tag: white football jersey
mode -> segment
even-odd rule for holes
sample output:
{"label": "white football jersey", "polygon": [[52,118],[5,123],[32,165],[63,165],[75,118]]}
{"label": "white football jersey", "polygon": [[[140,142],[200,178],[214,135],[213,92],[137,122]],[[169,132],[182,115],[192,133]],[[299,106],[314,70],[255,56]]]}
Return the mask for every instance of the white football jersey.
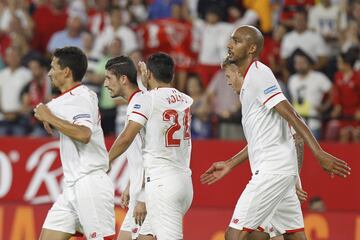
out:
{"label": "white football jersey", "polygon": [[145,173],[146,177],[151,179],[151,180],[179,173],[183,173],[191,175],[190,165],[191,145],[190,123],[191,119],[190,112],[190,107],[193,101],[192,98],[174,88],[158,88],[150,91],[137,94],[136,99],[132,105],[129,117],[129,121],[134,121],[144,126],[145,130],[145,138],[143,150]]}
{"label": "white football jersey", "polygon": [[[144,137],[145,131],[143,127],[140,132],[135,138],[129,147],[126,151],[126,155],[128,162],[130,174],[130,191],[129,189],[130,199],[145,202],[145,196],[144,190],[142,190],[143,181],[144,177],[144,162],[142,152],[144,141]],[[143,93],[139,90],[132,95],[129,99],[127,109],[127,117],[128,119],[133,110],[138,108],[138,97]],[[126,124],[129,122],[127,118]]]}
{"label": "white football jersey", "polygon": [[95,93],[85,86],[81,85],[77,85],[77,86],[69,90],[58,97],[50,101],[47,105],[51,112],[58,117],[71,123],[88,127],[92,132],[91,138],[89,143],[85,144],[78,141],[74,140],[60,132],[60,155],[64,176],[65,184],[72,186],[78,179],[87,174],[94,171],[99,170],[107,171],[109,162],[108,154],[105,145],[103,132],[101,126],[101,122],[98,107],[98,100]]}
{"label": "white football jersey", "polygon": [[242,106],[242,123],[246,139],[248,143],[248,152],[252,173],[256,174],[259,172],[276,174],[297,175],[297,162],[296,151],[290,127],[286,120],[281,117],[273,108],[279,103],[286,100],[277,81],[270,68],[258,61],[254,61],[249,67],[244,75],[244,82],[240,94],[240,99]]}

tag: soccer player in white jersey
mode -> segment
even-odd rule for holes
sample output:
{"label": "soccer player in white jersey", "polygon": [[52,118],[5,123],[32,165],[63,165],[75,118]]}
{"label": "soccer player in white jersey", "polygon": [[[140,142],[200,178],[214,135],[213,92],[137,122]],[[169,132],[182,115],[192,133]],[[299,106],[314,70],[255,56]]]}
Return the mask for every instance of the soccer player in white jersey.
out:
{"label": "soccer player in white jersey", "polygon": [[281,90],[271,70],[266,66],[257,60],[263,46],[263,36],[257,28],[250,26],[242,26],[234,31],[228,45],[228,57],[238,68],[239,74],[244,77],[243,82],[227,82],[239,93],[242,106],[242,122],[248,145],[237,154],[228,160],[214,163],[201,177],[201,182],[210,184],[215,182],[230,172],[232,168],[249,159],[252,173],[252,178],[239,198],[230,224],[225,235],[225,240],[241,240],[248,239],[249,233],[256,229],[261,229],[270,224],[278,232],[284,234],[284,238],[301,240],[306,239],[300,205],[294,190],[295,186],[297,171],[296,150],[290,129],[291,125],[310,148],[324,170],[330,174],[345,177],[349,175],[351,170],[347,163],[331,155],[323,150],[313,136],[308,128],[286,99]]}
{"label": "soccer player in white jersey", "polygon": [[[146,240],[153,240],[151,227],[146,216],[145,191],[143,185],[144,181],[144,172],[142,150],[144,134],[144,130],[141,130],[135,137],[132,143],[125,153],[128,161],[130,174],[130,185],[129,194],[130,198],[128,211],[122,225],[118,236],[118,240],[129,240],[133,239]],[[106,73],[104,85],[109,91],[112,98],[120,96],[128,100],[127,116],[131,115],[133,111],[139,108],[138,102],[138,98],[142,93],[139,89],[137,79],[137,70],[132,60],[126,56],[119,56],[109,60],[105,65]],[[110,154],[110,159],[111,161],[115,159]]]}
{"label": "soccer player in white jersey", "polygon": [[98,100],[96,94],[85,86],[81,85],[81,81],[87,69],[87,59],[83,52],[75,47],[65,47],[55,51],[51,64],[51,68],[48,74],[54,86],[58,88],[62,94],[45,105],[41,103],[34,109],[35,117],[43,123],[48,132],[52,132],[52,127],[60,132],[60,155],[64,177],[63,191],[49,211],[43,226],[40,238],[42,240],[62,240],[68,239],[78,231],[83,233],[87,239],[115,239],[114,188],[112,181],[106,173],[109,167],[108,156],[100,123],[100,118],[98,110]]}
{"label": "soccer player in white jersey", "polygon": [[150,90],[139,95],[130,112],[128,124],[111,148],[109,155],[111,160],[124,153],[137,134],[144,128],[145,132],[143,151],[145,174],[145,181],[146,203],[149,221],[158,240],[176,240],[183,239],[183,217],[191,205],[193,194],[191,171],[189,167],[191,151],[190,118],[190,107],[193,101],[189,96],[171,87],[171,82],[174,75],[174,63],[171,57],[164,53],[157,53],[150,56],[147,61],[146,66],[141,68],[144,84]]}
{"label": "soccer player in white jersey", "polygon": [[[304,202],[307,198],[307,194],[302,188],[300,178],[300,174],[303,162],[304,154],[304,140],[297,134],[292,130],[293,138],[296,149],[298,172],[298,179],[296,185],[296,193],[300,202]],[[236,92],[240,92],[243,80],[243,77],[239,74],[238,67],[234,64],[227,57],[223,62],[221,66],[225,73],[227,80],[236,90]],[[271,237],[272,240],[282,240],[284,239],[281,233],[280,233],[273,228],[270,221],[270,224],[262,229],[258,231],[254,231],[249,235],[250,239],[267,240]]]}

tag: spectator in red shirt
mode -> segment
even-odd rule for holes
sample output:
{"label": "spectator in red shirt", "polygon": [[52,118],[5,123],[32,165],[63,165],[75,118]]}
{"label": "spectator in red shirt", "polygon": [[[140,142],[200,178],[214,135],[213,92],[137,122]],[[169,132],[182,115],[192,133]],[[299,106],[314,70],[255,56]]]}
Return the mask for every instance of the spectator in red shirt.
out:
{"label": "spectator in red shirt", "polygon": [[348,52],[340,54],[337,61],[338,71],[335,76],[335,82],[333,92],[333,98],[334,108],[330,116],[338,119],[339,131],[339,140],[342,142],[348,142],[352,139],[357,142],[360,142],[360,73],[354,70],[353,67],[357,59],[358,53],[355,49],[349,49]]}
{"label": "spectator in red shirt", "polygon": [[41,53],[45,53],[48,42],[52,35],[56,32],[62,30],[66,27],[67,20],[66,1],[64,0],[50,0],[49,3],[42,5],[35,10],[33,17],[35,28],[34,37],[32,43],[33,48]]}

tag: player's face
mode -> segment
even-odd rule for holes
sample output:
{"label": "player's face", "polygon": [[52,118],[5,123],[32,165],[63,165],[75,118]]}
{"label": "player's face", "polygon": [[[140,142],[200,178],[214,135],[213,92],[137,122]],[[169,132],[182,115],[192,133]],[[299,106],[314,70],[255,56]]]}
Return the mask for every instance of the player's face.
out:
{"label": "player's face", "polygon": [[58,58],[54,57],[53,57],[50,70],[48,73],[48,75],[52,83],[56,88],[60,88],[65,84],[65,80],[67,68],[61,69],[61,67],[58,62],[59,60]]}
{"label": "player's face", "polygon": [[120,81],[116,76],[115,74],[114,74],[110,71],[106,70],[105,76],[104,87],[106,87],[109,91],[110,95],[112,98],[122,96],[121,86]]}
{"label": "player's face", "polygon": [[231,65],[233,66],[226,66],[224,70],[227,81],[227,84],[238,94],[240,94],[241,86],[242,88],[243,78],[239,73],[235,65]]}
{"label": "player's face", "polygon": [[237,62],[235,63],[241,62],[247,58],[248,54],[249,44],[246,38],[246,34],[242,32],[244,31],[239,30],[235,30],[232,34],[230,39],[228,43],[228,57],[230,61]]}

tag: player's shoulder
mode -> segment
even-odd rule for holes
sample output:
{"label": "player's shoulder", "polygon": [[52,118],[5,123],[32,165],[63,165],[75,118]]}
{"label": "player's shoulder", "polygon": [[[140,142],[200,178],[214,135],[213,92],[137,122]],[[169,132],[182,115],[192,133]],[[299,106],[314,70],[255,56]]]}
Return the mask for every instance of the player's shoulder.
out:
{"label": "player's shoulder", "polygon": [[263,76],[273,75],[271,70],[268,66],[257,60],[253,62],[249,68],[248,71],[245,76],[247,78],[259,79],[263,78]]}

